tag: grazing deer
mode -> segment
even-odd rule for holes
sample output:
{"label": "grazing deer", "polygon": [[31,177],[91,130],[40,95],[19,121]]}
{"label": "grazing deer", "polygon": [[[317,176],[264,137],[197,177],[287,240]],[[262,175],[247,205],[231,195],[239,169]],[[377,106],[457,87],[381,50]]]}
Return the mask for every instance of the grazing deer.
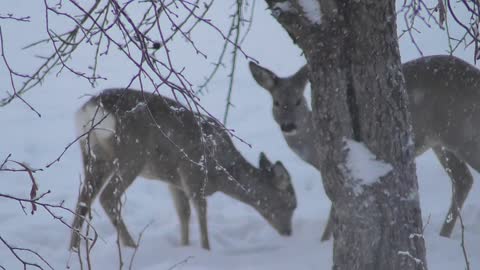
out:
{"label": "grazing deer", "polygon": [[79,134],[88,134],[80,139],[84,168],[85,179],[77,204],[70,245],[70,249],[78,249],[80,240],[80,232],[86,215],[96,197],[100,192],[100,202],[117,231],[122,243],[127,246],[135,246],[135,242],[128,231],[121,215],[121,196],[139,175],[148,179],[165,181],[169,186],[180,222],[181,245],[189,245],[189,227],[190,209],[189,200],[193,203],[199,220],[202,248],[210,249],[207,228],[207,210],[206,197],[219,191],[251,206],[256,210],[282,235],[290,235],[292,215],[296,206],[296,197],[291,183],[289,174],[280,161],[272,165],[264,154],[260,154],[259,168],[252,166],[235,147],[227,131],[211,117],[193,113],[176,101],[161,96],[133,90],[109,89],[92,98],[82,106],[76,115]]}
{"label": "grazing deer", "polygon": [[[401,66],[405,77],[415,138],[415,148],[417,156],[432,148],[437,157],[452,181],[452,196],[451,205],[439,235],[450,237],[460,210],[465,202],[472,185],[473,180],[467,164],[476,170],[480,172],[480,70],[456,57],[439,55],[420,58],[406,63]],[[254,78],[259,85],[268,90],[273,99],[273,115],[275,120],[280,127],[287,143],[292,150],[306,162],[319,169],[319,162],[314,150],[314,132],[312,120],[312,113],[307,105],[307,101],[304,96],[304,90],[308,81],[308,71],[306,65],[291,77],[283,78],[277,76],[269,70],[250,62],[249,67]],[[332,208],[326,227],[321,240],[328,240],[333,229],[332,216]]]}

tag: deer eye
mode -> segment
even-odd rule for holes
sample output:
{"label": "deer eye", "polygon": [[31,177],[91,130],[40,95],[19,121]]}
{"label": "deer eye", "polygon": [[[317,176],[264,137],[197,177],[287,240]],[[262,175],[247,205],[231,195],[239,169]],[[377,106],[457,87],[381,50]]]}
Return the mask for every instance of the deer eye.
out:
{"label": "deer eye", "polygon": [[280,105],[278,101],[274,101],[274,106],[276,107],[280,106]]}
{"label": "deer eye", "polygon": [[299,106],[300,105],[302,100],[300,99],[298,99],[295,104],[297,106]]}

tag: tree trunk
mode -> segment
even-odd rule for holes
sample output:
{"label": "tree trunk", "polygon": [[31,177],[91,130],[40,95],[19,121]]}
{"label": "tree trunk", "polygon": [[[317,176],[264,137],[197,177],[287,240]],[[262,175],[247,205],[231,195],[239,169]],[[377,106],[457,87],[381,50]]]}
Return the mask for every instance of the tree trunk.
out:
{"label": "tree trunk", "polygon": [[[321,161],[320,166],[325,188],[335,210],[333,269],[340,270],[366,269],[391,270],[427,269],[417,182],[415,171],[413,138],[410,116],[407,110],[408,101],[401,67],[396,30],[395,0],[290,0],[284,1],[266,0],[273,15],[305,53],[310,71],[314,124],[318,132],[316,147]],[[391,170],[369,182],[353,170],[349,160],[355,142],[363,144],[378,159],[390,165]]]}

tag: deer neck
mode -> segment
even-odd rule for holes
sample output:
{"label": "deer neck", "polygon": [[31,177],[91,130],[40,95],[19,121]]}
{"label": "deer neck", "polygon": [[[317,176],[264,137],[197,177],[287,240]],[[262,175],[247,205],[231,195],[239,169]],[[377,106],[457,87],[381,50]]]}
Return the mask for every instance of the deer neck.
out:
{"label": "deer neck", "polygon": [[310,137],[313,132],[312,112],[307,105],[307,101],[305,100],[302,104],[297,110],[295,123],[297,127],[297,132],[293,135],[287,136],[289,135],[284,134],[286,138],[286,139],[297,140],[304,139],[308,139],[302,137]]}
{"label": "deer neck", "polygon": [[312,115],[312,111],[306,106],[308,105],[303,105],[305,106],[301,109],[304,111],[304,116],[302,120],[300,121],[299,128],[301,132],[299,133],[304,135],[310,137],[313,132],[313,126]]}
{"label": "deer neck", "polygon": [[269,193],[266,187],[267,183],[263,172],[252,165],[242,157],[238,157],[230,162],[228,167],[224,167],[216,180],[219,191],[257,209],[258,209],[260,203]]}
{"label": "deer neck", "polygon": [[306,162],[317,168],[318,168],[318,160],[316,157],[316,152],[314,148],[314,141],[315,135],[313,126],[312,115],[312,111],[305,105],[303,109],[304,111],[302,119],[299,120],[297,124],[298,129],[296,133],[292,135],[283,134],[286,141],[290,148],[301,158]]}

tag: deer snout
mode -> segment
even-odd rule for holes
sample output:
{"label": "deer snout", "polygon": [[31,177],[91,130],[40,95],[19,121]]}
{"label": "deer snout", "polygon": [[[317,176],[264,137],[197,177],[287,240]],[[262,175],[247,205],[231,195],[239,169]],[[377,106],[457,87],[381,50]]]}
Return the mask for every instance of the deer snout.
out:
{"label": "deer snout", "polygon": [[297,126],[293,123],[285,123],[280,125],[282,132],[286,133],[288,135],[292,134],[296,132]]}

